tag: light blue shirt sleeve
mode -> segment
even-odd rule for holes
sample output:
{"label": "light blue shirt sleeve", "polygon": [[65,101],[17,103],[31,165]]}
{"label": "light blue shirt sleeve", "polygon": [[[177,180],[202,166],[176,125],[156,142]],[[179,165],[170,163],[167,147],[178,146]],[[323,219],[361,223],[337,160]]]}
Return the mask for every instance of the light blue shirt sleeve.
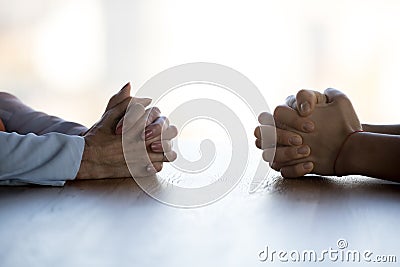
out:
{"label": "light blue shirt sleeve", "polygon": [[61,186],[64,185],[65,181],[74,179],[79,169],[84,147],[84,137],[69,135],[58,133],[49,133],[40,136],[32,133],[21,135],[17,133],[12,133],[0,132],[0,185],[13,185],[29,183],[45,185]]}
{"label": "light blue shirt sleeve", "polygon": [[0,92],[0,116],[6,128],[7,132],[16,132],[20,134],[34,133],[38,135],[54,132],[62,133],[70,135],[79,135],[87,131],[86,127],[78,123],[66,121],[55,116],[52,116],[42,112],[34,110],[20,101],[18,98],[10,94],[4,92]]}
{"label": "light blue shirt sleeve", "polygon": [[84,141],[83,137],[77,136],[88,130],[87,128],[80,124],[63,120],[63,119],[34,110],[20,101],[17,97],[4,92],[0,92],[0,117],[5,126],[7,132],[0,132],[0,185],[16,185],[30,183],[45,185],[61,186],[64,185],[65,181],[74,179],[79,169],[84,147]]}

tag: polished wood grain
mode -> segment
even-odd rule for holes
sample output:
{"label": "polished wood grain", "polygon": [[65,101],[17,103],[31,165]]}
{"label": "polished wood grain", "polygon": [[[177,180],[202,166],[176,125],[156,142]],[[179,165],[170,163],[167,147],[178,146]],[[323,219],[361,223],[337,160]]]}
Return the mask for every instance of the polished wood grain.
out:
{"label": "polished wood grain", "polygon": [[[247,184],[240,184],[232,193],[212,205],[195,209],[174,208],[160,203],[146,195],[131,178],[90,181],[72,181],[61,187],[24,186],[20,187],[0,187],[0,266],[211,266],[266,266],[272,263],[258,261],[258,254],[266,245],[274,249],[309,249],[322,250],[330,247],[337,248],[336,241],[341,238],[346,239],[351,249],[368,249],[377,254],[396,254],[399,262],[400,232],[398,225],[400,220],[400,185],[363,177],[324,178],[314,176],[290,180],[277,176],[264,185],[259,191],[253,194],[247,194]],[[287,263],[282,266],[293,266]],[[337,263],[332,266],[342,266]]]}

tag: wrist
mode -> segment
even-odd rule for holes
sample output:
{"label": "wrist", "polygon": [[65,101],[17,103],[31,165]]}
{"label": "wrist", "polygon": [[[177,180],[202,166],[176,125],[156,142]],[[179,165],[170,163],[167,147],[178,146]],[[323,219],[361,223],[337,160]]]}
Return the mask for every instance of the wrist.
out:
{"label": "wrist", "polygon": [[364,156],[359,153],[362,136],[366,133],[362,132],[355,132],[350,134],[343,144],[337,158],[335,166],[335,174],[340,176],[345,175],[355,174],[359,173],[358,167],[359,167],[358,162],[363,161],[362,157]]}
{"label": "wrist", "polygon": [[91,164],[89,158],[90,158],[89,153],[90,155],[90,149],[85,140],[84,150],[82,155],[80,167],[76,176],[76,179],[89,179],[91,176],[91,169],[92,171]]}
{"label": "wrist", "polygon": [[[84,150],[82,156],[81,163],[80,167],[76,176],[76,179],[89,179],[98,178],[102,178],[104,177],[99,177],[98,169],[102,167],[102,164],[97,163],[95,159],[96,159],[96,149],[89,145],[88,144],[86,138],[85,139],[85,143]],[[106,176],[108,175],[107,174],[103,172],[102,173]]]}
{"label": "wrist", "polygon": [[81,162],[80,167],[76,176],[75,179],[89,179],[91,177],[90,172],[90,164],[86,161],[82,159]]}

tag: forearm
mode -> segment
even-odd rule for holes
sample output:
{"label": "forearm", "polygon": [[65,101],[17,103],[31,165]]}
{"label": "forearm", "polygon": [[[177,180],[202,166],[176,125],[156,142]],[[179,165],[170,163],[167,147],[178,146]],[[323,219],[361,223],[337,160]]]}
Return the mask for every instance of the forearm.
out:
{"label": "forearm", "polygon": [[400,125],[376,125],[362,124],[363,130],[366,132],[378,133],[385,134],[400,135]]}
{"label": "forearm", "polygon": [[400,160],[400,136],[394,135],[381,134],[364,132],[361,132],[351,135],[345,144],[338,158],[336,167],[337,174],[342,175],[358,174],[378,178],[400,182],[400,172],[399,168]]}
{"label": "forearm", "polygon": [[71,135],[78,135],[87,130],[87,128],[77,123],[66,121],[60,118],[46,114],[46,113],[36,111],[22,103],[18,98],[7,93],[0,92],[0,118],[4,121],[6,132],[16,132],[20,134],[34,133],[40,135],[52,132],[56,132]]}
{"label": "forearm", "polygon": [[8,133],[2,132],[0,136],[0,184],[12,184],[15,182],[33,183],[49,185],[61,185],[67,180],[74,179],[78,171],[81,161],[84,144],[83,138],[78,136],[70,136],[58,133],[51,133],[40,136],[34,134],[20,135],[16,133]]}

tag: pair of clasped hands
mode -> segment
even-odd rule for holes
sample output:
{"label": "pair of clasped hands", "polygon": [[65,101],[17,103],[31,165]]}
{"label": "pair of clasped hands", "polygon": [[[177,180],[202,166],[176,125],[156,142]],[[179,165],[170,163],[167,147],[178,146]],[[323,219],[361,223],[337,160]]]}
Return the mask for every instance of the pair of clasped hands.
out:
{"label": "pair of clasped hands", "polygon": [[328,88],[323,94],[313,90],[300,90],[296,96],[289,96],[286,100],[286,104],[277,107],[273,114],[265,113],[260,114],[259,119],[260,125],[255,130],[256,146],[263,150],[263,157],[273,169],[280,171],[283,177],[291,178],[303,176],[309,173],[321,175],[341,175],[348,174],[349,153],[344,145],[352,135],[363,130],[362,126],[350,101],[345,94],[335,89]]}
{"label": "pair of clasped hands", "polygon": [[85,145],[80,167],[76,179],[91,179],[137,177],[145,177],[153,175],[157,172],[161,171],[164,162],[172,161],[176,159],[176,154],[172,149],[172,139],[177,136],[177,128],[169,124],[169,120],[165,116],[161,116],[161,112],[157,107],[147,108],[150,104],[152,100],[148,98],[139,98],[130,96],[131,90],[131,86],[128,82],[121,90],[110,99],[105,111],[100,120],[82,135],[85,140]]}
{"label": "pair of clasped hands", "polygon": [[[256,146],[263,150],[263,157],[273,169],[280,171],[283,177],[299,177],[309,173],[324,175],[339,175],[347,173],[346,166],[348,160],[342,144],[354,133],[362,131],[362,126],[359,121],[350,101],[342,92],[334,89],[327,89],[323,94],[315,91],[307,90],[300,90],[296,96],[291,96],[286,99],[286,104],[277,107],[273,114],[265,113],[260,114],[259,119],[260,125],[255,130]],[[151,102],[149,98],[134,98],[130,96],[131,87],[129,83],[111,98],[105,112],[99,122],[83,134],[85,141],[85,147],[79,172],[76,178],[81,179],[93,177],[101,178],[114,177],[128,177],[132,176],[127,165],[134,166],[136,172],[134,176],[143,177],[153,175],[161,170],[164,162],[175,160],[176,154],[172,149],[171,140],[177,136],[177,130],[175,126],[170,125],[168,119],[160,114],[160,110],[156,107],[145,109]],[[129,128],[124,130],[132,132],[131,136],[141,136],[129,142],[129,148],[134,155],[140,149],[140,143],[145,145],[145,155],[141,154],[130,158],[131,162],[125,161],[122,143],[123,120],[131,120]],[[129,109],[134,110],[133,117],[124,115],[129,113]]]}

